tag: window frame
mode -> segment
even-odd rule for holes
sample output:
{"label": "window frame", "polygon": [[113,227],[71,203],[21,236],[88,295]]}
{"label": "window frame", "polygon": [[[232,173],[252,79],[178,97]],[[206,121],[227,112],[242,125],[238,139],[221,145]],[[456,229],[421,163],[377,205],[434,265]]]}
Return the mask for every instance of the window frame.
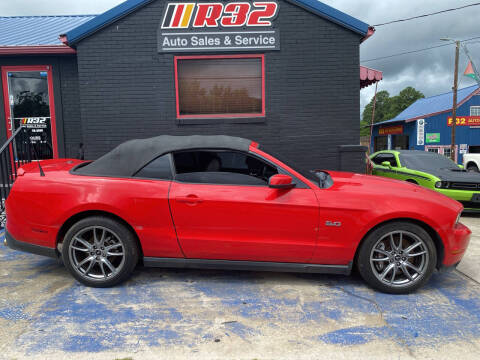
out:
{"label": "window frame", "polygon": [[[379,164],[375,162],[375,160],[376,158],[384,156],[393,157],[394,160],[396,164],[396,166],[390,165],[393,167],[399,167],[398,161],[395,155],[396,154],[388,153],[378,153],[373,159],[372,157],[372,161],[375,165],[379,166],[383,166],[382,163]],[[387,159],[386,159],[381,162],[388,161],[390,162],[391,165],[391,161]]]}
{"label": "window frame", "polygon": [[[176,108],[176,116],[177,120],[190,119],[223,119],[246,118],[265,118],[266,114],[265,105],[266,107],[265,94],[265,58],[264,54],[239,54],[237,55],[203,55],[181,56],[174,56],[174,68],[175,86]],[[178,73],[178,60],[219,59],[240,59],[242,58],[257,58],[261,59],[261,71],[262,83],[261,87],[262,99],[262,109],[261,113],[249,113],[215,114],[199,114],[181,115],[180,112],[179,96]]]}
{"label": "window frame", "polygon": [[[470,106],[470,116],[480,116],[480,106]],[[472,110],[475,110],[479,113],[477,114],[472,114]]]}
{"label": "window frame", "polygon": [[193,149],[188,149],[170,152],[170,156],[171,155],[170,159],[172,166],[173,177],[172,181],[174,181],[183,184],[208,185],[225,186],[236,186],[259,187],[264,187],[268,188],[268,182],[264,185],[236,184],[206,183],[199,183],[182,181],[177,179],[176,165],[175,163],[174,154],[184,152],[199,151],[230,152],[236,152],[244,155],[253,157],[273,167],[277,170],[278,174],[283,174],[288,175],[292,177],[292,182],[296,184],[295,189],[308,189],[309,187],[301,180],[286,170],[282,167],[267,159],[251,151],[246,152],[238,150],[226,148],[191,148]]}

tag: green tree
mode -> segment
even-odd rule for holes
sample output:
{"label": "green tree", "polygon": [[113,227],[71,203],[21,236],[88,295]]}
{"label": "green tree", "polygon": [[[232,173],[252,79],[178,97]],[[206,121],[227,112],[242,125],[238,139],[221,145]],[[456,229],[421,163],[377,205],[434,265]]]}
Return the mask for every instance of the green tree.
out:
{"label": "green tree", "polygon": [[[405,87],[398,95],[391,97],[387,91],[381,91],[377,93],[374,123],[392,119],[420,98],[424,98],[424,94],[411,87]],[[369,127],[372,118],[373,104],[374,98],[372,98],[369,104],[365,108],[362,115],[360,135],[362,136],[369,135],[370,131]]]}

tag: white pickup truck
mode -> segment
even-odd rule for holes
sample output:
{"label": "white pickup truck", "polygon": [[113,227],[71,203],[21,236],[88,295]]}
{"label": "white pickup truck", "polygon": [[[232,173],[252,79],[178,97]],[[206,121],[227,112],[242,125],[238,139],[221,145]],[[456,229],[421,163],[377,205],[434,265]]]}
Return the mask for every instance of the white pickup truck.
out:
{"label": "white pickup truck", "polygon": [[479,172],[480,166],[480,153],[469,153],[463,155],[463,167],[469,171]]}

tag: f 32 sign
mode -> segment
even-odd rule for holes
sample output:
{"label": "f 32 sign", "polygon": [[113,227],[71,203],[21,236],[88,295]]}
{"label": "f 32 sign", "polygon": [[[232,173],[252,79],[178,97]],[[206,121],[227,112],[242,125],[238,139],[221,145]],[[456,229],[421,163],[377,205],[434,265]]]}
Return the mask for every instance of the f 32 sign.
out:
{"label": "f 32 sign", "polygon": [[279,32],[274,27],[273,22],[279,12],[279,4],[275,1],[233,1],[229,2],[204,2],[166,3],[162,19],[158,32],[158,52],[199,51],[216,51],[221,50],[225,51],[264,50],[280,50]]}

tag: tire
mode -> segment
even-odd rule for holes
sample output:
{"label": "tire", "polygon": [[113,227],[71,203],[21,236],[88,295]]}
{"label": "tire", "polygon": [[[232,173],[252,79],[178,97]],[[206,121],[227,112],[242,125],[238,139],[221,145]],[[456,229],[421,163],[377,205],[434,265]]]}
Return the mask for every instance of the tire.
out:
{"label": "tire", "polygon": [[406,182],[407,182],[418,185],[418,182],[412,179],[407,179]]}
{"label": "tire", "polygon": [[477,172],[478,174],[479,170],[478,167],[476,165],[472,164],[473,165],[468,165],[467,167],[467,171],[470,172]]}
{"label": "tire", "polygon": [[110,287],[118,284],[129,278],[137,265],[139,257],[139,251],[134,234],[123,224],[110,218],[101,216],[94,216],[80,220],[69,229],[65,236],[62,248],[62,255],[65,266],[75,279],[86,286],[95,287]]}
{"label": "tire", "polygon": [[[381,226],[373,231],[365,238],[360,247],[357,259],[357,268],[362,278],[372,287],[383,292],[393,294],[405,294],[413,292],[424,285],[430,278],[436,266],[437,256],[435,245],[429,234],[421,227],[412,223],[403,221],[396,221]],[[393,235],[393,246],[391,241]]]}

